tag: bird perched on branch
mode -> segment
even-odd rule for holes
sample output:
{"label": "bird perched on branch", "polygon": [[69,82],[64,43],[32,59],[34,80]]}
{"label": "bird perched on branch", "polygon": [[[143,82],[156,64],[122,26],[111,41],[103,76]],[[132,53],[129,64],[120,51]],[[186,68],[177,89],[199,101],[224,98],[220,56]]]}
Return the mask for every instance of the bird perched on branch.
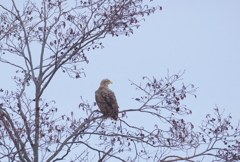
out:
{"label": "bird perched on branch", "polygon": [[118,118],[118,108],[119,108],[114,92],[109,89],[108,85],[113,83],[108,79],[103,79],[100,84],[100,85],[99,89],[95,92],[95,96],[96,102],[97,104],[104,116],[104,118],[108,118],[109,117],[114,120],[117,120]]}

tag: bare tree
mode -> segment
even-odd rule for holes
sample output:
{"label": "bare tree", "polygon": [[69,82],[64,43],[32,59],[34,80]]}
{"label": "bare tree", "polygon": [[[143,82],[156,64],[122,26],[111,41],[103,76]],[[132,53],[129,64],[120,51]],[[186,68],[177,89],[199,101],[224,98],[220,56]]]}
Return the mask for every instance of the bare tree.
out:
{"label": "bare tree", "polygon": [[[194,126],[180,118],[181,115],[192,114],[190,110],[180,103],[185,99],[187,94],[194,95],[195,89],[193,85],[174,86],[181,78],[183,73],[176,74],[162,79],[144,77],[143,82],[139,85],[133,82],[130,83],[143,95],[134,99],[141,104],[140,108],[123,110],[120,113],[121,119],[115,123],[104,120],[94,103],[90,104],[83,100],[78,106],[87,116],[76,116],[73,112],[69,116],[63,115],[59,118],[54,116],[57,110],[53,105],[55,101],[48,101],[42,97],[57,71],[61,71],[74,78],[80,78],[84,73],[79,64],[88,61],[85,53],[90,50],[104,47],[100,41],[108,35],[116,36],[133,34],[133,28],[138,28],[144,16],[152,14],[157,10],[161,10],[160,6],[150,7],[141,0],[63,0],[26,1],[21,9],[15,0],[11,0],[11,7],[0,4],[1,11],[0,16],[0,50],[1,54],[0,61],[18,69],[14,80],[17,86],[15,91],[1,90],[0,121],[0,159],[8,159],[8,161],[59,161],[67,158],[73,161],[90,161],[96,159],[100,162],[114,159],[121,161],[139,161],[143,159],[153,161],[191,161],[198,157],[211,156],[219,160],[232,161],[240,159],[238,152],[240,127],[233,128],[230,121],[231,117],[224,117],[217,108],[214,118],[207,114],[199,132],[194,131]],[[152,129],[141,126],[131,124],[127,119],[127,115],[132,113],[146,114],[157,121]],[[176,152],[187,152],[194,149],[194,154],[179,157]],[[34,89],[34,94],[29,93],[29,89]],[[165,124],[164,128],[160,127],[161,122]],[[202,145],[207,146],[203,149],[199,149]]]}

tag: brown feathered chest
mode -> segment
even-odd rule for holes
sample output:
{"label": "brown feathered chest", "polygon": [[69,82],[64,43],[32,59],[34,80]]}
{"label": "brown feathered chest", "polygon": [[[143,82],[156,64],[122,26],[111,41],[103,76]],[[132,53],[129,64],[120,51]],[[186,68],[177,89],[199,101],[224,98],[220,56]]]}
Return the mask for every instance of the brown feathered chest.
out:
{"label": "brown feathered chest", "polygon": [[113,120],[117,120],[118,118],[118,108],[119,108],[114,92],[112,91],[107,87],[99,87],[99,89],[95,92],[95,96],[96,102],[99,107],[105,118],[111,117]]}

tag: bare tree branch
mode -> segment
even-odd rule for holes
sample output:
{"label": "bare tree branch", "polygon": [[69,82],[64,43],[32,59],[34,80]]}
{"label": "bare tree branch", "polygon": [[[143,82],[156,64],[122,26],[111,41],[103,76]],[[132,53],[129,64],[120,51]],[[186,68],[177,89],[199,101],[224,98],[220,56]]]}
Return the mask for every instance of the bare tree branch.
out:
{"label": "bare tree branch", "polygon": [[[231,115],[226,116],[216,107],[213,116],[208,114],[198,130],[191,122],[185,121],[184,116],[193,114],[182,101],[191,96],[196,97],[195,93],[196,89],[193,84],[179,84],[185,71],[172,75],[168,72],[166,77],[158,79],[145,76],[140,83],[129,82],[140,94],[133,98],[140,106],[119,111],[120,119],[116,122],[105,119],[94,103],[90,104],[81,98],[79,106],[73,113],[55,116],[58,110],[54,105],[55,101],[42,98],[57,72],[63,72],[74,78],[80,78],[85,74],[80,64],[89,62],[86,54],[90,51],[103,48],[102,39],[109,35],[115,37],[133,34],[133,30],[139,27],[145,16],[152,14],[157,10],[161,10],[160,6],[149,7],[151,3],[140,0],[69,0],[44,0],[38,1],[30,0],[26,1],[22,8],[18,6],[19,2],[11,0],[12,6],[7,8],[4,4],[0,4],[0,50],[1,54],[0,61],[16,69],[16,73],[12,78],[16,85],[15,90],[11,91],[0,89],[0,159],[4,161],[62,161],[68,159],[83,161],[110,161],[114,160],[123,161],[159,161],[163,162],[182,161],[195,161],[200,158],[211,157],[216,160],[233,161],[239,161],[240,131],[239,124],[234,127],[231,122]],[[133,114],[139,114],[144,117],[143,122],[133,123],[126,117]],[[156,121],[149,127],[144,126],[145,119]]]}

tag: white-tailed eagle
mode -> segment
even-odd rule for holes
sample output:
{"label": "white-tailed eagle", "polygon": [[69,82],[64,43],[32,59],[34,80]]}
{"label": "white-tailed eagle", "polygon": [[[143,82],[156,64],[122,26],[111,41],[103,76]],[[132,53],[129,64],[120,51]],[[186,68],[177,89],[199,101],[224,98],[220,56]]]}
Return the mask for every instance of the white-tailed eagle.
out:
{"label": "white-tailed eagle", "polygon": [[95,92],[95,96],[96,102],[97,104],[104,116],[104,118],[108,118],[109,117],[114,120],[117,120],[118,118],[118,108],[119,108],[114,92],[109,89],[108,85],[112,83],[109,79],[103,79],[100,84],[100,85],[99,89]]}

